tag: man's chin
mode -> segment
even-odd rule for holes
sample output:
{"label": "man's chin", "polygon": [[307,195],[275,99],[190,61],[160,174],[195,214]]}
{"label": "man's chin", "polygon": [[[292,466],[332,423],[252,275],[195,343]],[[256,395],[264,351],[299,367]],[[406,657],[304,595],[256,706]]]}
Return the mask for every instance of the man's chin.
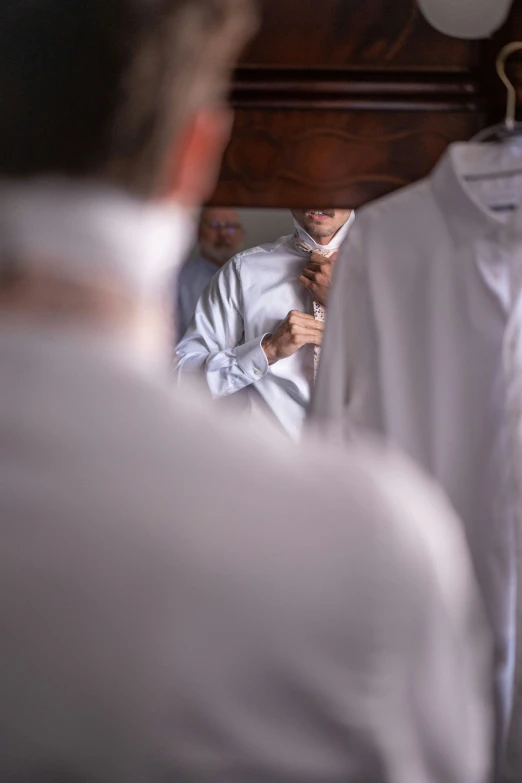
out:
{"label": "man's chin", "polygon": [[313,221],[305,221],[305,228],[312,238],[321,238],[323,239],[335,235],[335,228],[324,224],[319,224]]}
{"label": "man's chin", "polygon": [[202,245],[200,249],[203,256],[217,265],[222,266],[236,253],[229,247],[220,249],[209,247]]}

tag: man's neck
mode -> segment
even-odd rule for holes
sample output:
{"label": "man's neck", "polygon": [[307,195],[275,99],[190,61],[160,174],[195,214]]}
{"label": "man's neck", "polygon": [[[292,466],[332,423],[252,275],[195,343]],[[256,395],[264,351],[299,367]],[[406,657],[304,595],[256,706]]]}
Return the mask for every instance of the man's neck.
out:
{"label": "man's neck", "polygon": [[316,237],[311,234],[310,235],[317,244],[321,246],[327,246],[337,235],[344,227],[350,218],[351,212],[350,215],[347,219],[335,232],[330,235],[326,237]]}
{"label": "man's neck", "polygon": [[335,236],[337,232],[335,232],[335,233],[327,237],[318,237],[311,235],[312,238],[316,243],[317,244],[321,246],[325,246],[329,244],[333,239]]}
{"label": "man's neck", "polygon": [[43,270],[30,270],[19,274],[0,277],[0,314],[37,329],[43,324],[52,325],[68,333],[76,331],[97,333],[109,338],[116,336],[124,337],[137,355],[164,355],[167,363],[170,338],[166,325],[170,322],[159,302],[141,303],[114,286],[84,285],[66,280]]}

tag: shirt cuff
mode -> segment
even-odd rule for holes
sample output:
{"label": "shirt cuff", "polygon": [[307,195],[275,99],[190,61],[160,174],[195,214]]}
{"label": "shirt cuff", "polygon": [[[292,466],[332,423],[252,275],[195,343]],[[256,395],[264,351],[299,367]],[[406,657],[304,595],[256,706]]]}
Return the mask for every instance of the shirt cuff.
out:
{"label": "shirt cuff", "polygon": [[235,353],[238,364],[240,368],[251,381],[254,382],[259,380],[267,374],[269,365],[267,358],[261,344],[266,334],[261,337],[257,338],[239,346],[235,349]]}

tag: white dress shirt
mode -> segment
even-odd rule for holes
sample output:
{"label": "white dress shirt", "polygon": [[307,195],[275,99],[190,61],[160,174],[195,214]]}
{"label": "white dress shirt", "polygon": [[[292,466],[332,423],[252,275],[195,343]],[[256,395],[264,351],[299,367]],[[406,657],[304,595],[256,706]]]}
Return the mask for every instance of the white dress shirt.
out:
{"label": "white dress shirt", "polygon": [[[333,432],[343,420],[348,433],[353,425],[367,427],[391,437],[441,482],[463,521],[496,640],[499,754],[509,718],[514,644],[513,612],[516,574],[514,555],[513,495],[508,485],[505,422],[505,400],[502,347],[510,304],[510,213],[503,210],[507,202],[518,203],[521,193],[518,154],[494,145],[456,144],[449,148],[431,177],[363,209],[338,261],[313,409],[314,419]],[[500,180],[493,176],[501,170],[507,174]]]}
{"label": "white dress shirt", "polygon": [[[50,320],[3,314],[0,323],[0,646],[0,781],[88,780],[94,783],[280,783],[372,781],[394,783],[486,783],[489,740],[489,646],[466,547],[451,510],[435,488],[395,455],[360,446],[340,452],[319,443],[301,450],[291,440],[225,417],[171,384],[166,347],[161,370],[137,352],[130,336],[70,323],[52,327]],[[70,257],[46,257],[74,276],[92,250],[99,275],[122,268],[121,289],[137,278],[127,266],[145,257],[128,253],[125,214],[140,249],[171,225],[171,214],[145,215],[138,228],[135,204],[97,196],[87,222],[79,227],[82,243],[68,242],[70,198],[53,202],[45,192],[25,200],[24,214],[0,211],[0,224],[11,245],[37,254],[39,229],[57,249],[69,246]],[[157,272],[172,249],[164,244],[155,259]]]}
{"label": "white dress shirt", "polygon": [[[294,248],[292,234],[270,243],[242,252],[229,261],[214,277],[198,303],[192,323],[176,349],[175,370],[179,380],[192,373],[203,373],[213,398],[219,398],[241,392],[242,400],[252,410],[268,416],[279,423],[292,438],[298,438],[308,407],[313,379],[313,345],[304,346],[293,355],[270,366],[261,345],[264,335],[273,332],[292,309],[312,314],[312,297],[298,281],[307,257]],[[353,221],[353,214],[329,244],[320,249],[338,249],[347,234]],[[320,247],[296,221],[295,226],[302,240],[312,247]]]}
{"label": "white dress shirt", "polygon": [[[512,240],[510,257],[511,267],[512,299],[513,304],[504,341],[504,363],[506,375],[506,389],[508,424],[513,462],[513,490],[516,495],[517,554],[518,574],[522,574],[522,218],[510,223],[510,232]],[[513,711],[502,779],[503,783],[519,783],[522,765],[522,581],[519,575],[517,587],[517,643],[515,689],[513,700]]]}
{"label": "white dress shirt", "polygon": [[247,422],[216,420],[208,406],[172,387],[166,366],[163,382],[138,361],[128,340],[2,322],[0,330],[0,529],[0,615],[2,662],[0,669],[0,781],[87,780],[99,783],[304,783],[351,783],[486,783],[490,734],[487,639],[465,545],[453,515],[437,491],[394,455],[361,446],[339,452],[320,444],[302,450],[283,435],[270,440]]}
{"label": "white dress shirt", "polygon": [[182,267],[177,280],[177,308],[176,319],[178,332],[177,339],[181,339],[185,333],[193,317],[199,298],[212,278],[217,272],[219,268],[217,264],[199,254],[197,257],[189,259]]}

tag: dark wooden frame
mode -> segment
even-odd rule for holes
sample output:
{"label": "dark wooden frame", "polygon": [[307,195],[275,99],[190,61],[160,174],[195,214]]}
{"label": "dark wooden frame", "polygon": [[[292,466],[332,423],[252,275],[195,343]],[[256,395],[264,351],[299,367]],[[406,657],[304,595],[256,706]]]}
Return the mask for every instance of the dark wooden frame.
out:
{"label": "dark wooden frame", "polygon": [[[495,58],[503,43],[522,37],[522,0],[515,0],[507,24],[488,41],[459,41],[436,32],[423,20],[414,0],[263,0],[263,26],[236,71],[230,100],[237,113],[232,138],[226,152],[213,204],[249,207],[346,206],[356,207],[428,174],[449,142],[469,139],[480,129],[503,115],[506,94],[495,73]],[[515,57],[509,69],[522,95],[522,60]],[[320,8],[327,17],[314,25]]]}

